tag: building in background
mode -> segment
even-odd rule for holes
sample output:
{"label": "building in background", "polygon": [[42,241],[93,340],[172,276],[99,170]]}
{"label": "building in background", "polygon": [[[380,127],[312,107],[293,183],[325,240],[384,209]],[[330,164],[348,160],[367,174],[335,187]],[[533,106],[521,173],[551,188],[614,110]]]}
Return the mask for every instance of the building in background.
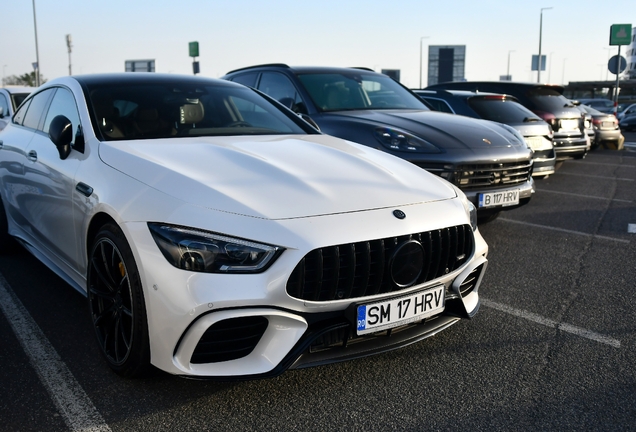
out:
{"label": "building in background", "polygon": [[444,82],[455,81],[461,81],[465,80],[465,59],[466,45],[440,46],[429,45],[428,60],[428,85],[432,85]]}

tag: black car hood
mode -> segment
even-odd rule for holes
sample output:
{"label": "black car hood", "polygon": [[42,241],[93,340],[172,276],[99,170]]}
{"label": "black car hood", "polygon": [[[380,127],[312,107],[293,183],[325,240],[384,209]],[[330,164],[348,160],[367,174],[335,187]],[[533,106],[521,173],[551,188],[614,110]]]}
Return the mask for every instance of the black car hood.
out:
{"label": "black car hood", "polygon": [[325,120],[330,117],[334,120],[337,118],[354,122],[362,122],[380,127],[391,127],[400,129],[422,138],[441,149],[470,149],[497,148],[525,145],[516,139],[514,135],[503,126],[495,122],[439,112],[415,110],[360,110],[356,111],[342,111],[335,113],[323,113]]}

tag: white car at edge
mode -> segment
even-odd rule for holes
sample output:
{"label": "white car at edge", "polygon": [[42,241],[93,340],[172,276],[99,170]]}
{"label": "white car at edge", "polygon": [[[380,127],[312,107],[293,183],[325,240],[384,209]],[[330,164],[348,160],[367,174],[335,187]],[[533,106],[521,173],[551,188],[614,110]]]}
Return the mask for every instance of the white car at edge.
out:
{"label": "white car at edge", "polygon": [[398,348],[431,336],[464,318],[472,318],[479,308],[479,286],[487,265],[488,247],[477,229],[475,209],[455,186],[401,159],[376,150],[322,134],[287,109],[254,90],[229,82],[198,77],[140,73],[65,77],[48,82],[29,96],[0,135],[0,252],[11,253],[11,236],[86,297],[98,343],[109,366],[123,376],[140,376],[152,365],[174,375],[215,378],[253,378],[275,376],[289,369],[351,359]]}

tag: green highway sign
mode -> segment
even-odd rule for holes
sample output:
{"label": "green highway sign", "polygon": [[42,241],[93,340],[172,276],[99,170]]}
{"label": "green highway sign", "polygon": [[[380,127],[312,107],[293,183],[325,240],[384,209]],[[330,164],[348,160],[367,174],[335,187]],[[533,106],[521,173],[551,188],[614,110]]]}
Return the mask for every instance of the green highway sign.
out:
{"label": "green highway sign", "polygon": [[199,55],[199,44],[196,40],[195,42],[190,42],[189,45],[189,56],[192,57],[198,57]]}
{"label": "green highway sign", "polygon": [[631,43],[632,29],[632,24],[612,24],[610,30],[610,46],[623,45],[628,45]]}

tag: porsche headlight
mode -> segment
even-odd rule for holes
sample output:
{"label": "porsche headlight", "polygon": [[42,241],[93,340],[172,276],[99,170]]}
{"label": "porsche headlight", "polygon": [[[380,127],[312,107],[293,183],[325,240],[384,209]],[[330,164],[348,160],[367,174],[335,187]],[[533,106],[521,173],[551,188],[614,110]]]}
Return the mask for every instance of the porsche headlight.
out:
{"label": "porsche headlight", "polygon": [[248,240],[230,237],[214,233],[159,223],[147,223],[150,231],[157,245],[167,260],[174,266],[181,269],[195,272],[218,273],[258,273],[264,271],[282,252],[284,248],[253,242]]}
{"label": "porsche headlight", "polygon": [[375,129],[374,135],[382,145],[392,150],[425,153],[440,153],[440,150],[436,147],[423,139],[402,131],[392,128],[380,127]]}

